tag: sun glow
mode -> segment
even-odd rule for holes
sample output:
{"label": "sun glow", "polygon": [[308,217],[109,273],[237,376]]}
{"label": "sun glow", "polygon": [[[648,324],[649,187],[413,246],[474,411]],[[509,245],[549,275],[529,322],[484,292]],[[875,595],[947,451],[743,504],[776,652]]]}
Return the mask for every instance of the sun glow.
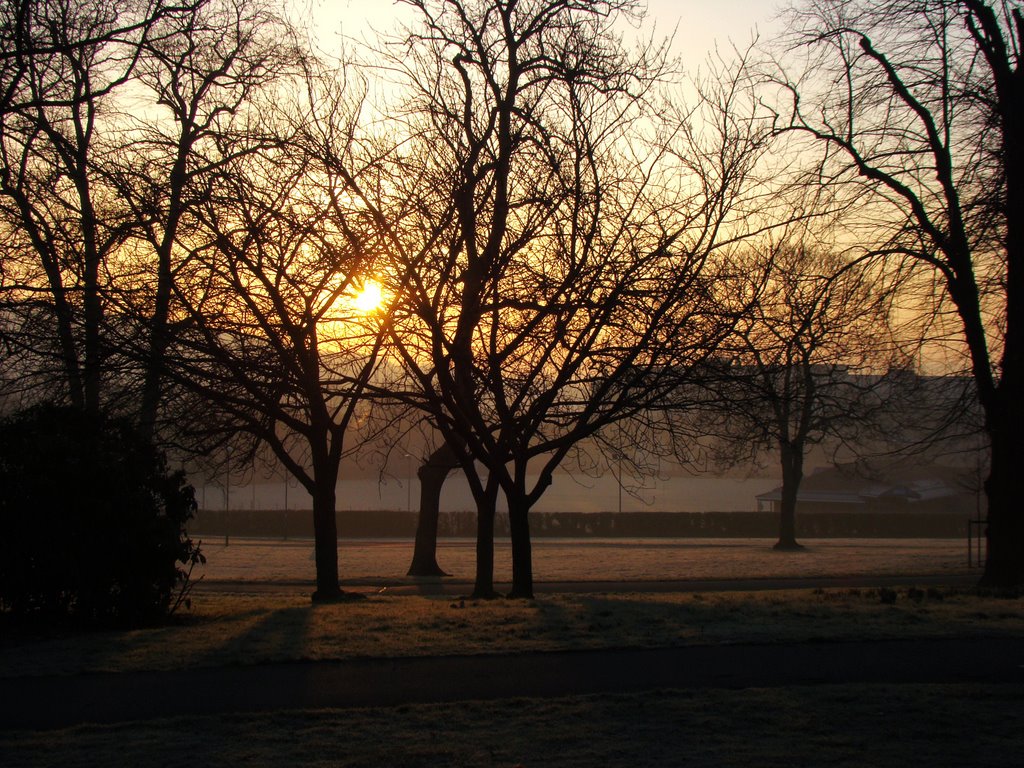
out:
{"label": "sun glow", "polygon": [[365,282],[357,293],[353,301],[354,307],[361,312],[366,313],[371,313],[379,309],[383,302],[383,292],[381,286],[375,281],[370,280]]}

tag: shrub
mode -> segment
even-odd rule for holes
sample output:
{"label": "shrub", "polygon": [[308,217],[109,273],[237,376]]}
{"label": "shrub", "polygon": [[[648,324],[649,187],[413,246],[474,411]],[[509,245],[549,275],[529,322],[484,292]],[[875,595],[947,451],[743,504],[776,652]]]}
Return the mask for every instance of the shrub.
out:
{"label": "shrub", "polygon": [[0,606],[12,614],[46,616],[68,615],[89,622],[143,623],[173,612],[187,592],[191,568],[204,560],[197,546],[188,536],[184,527],[196,509],[194,491],[181,471],[168,472],[164,455],[127,422],[92,416],[71,408],[42,405],[0,422]]}

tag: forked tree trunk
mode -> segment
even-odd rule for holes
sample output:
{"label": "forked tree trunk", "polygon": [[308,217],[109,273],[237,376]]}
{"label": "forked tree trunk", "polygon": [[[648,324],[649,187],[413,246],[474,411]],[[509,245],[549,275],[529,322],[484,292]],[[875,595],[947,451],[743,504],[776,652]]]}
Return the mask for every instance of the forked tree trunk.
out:
{"label": "forked tree trunk", "polygon": [[440,499],[444,483],[450,472],[459,466],[458,458],[445,442],[428,457],[417,473],[420,483],[420,503],[413,558],[407,575],[425,577],[449,575],[438,566],[436,557]]}

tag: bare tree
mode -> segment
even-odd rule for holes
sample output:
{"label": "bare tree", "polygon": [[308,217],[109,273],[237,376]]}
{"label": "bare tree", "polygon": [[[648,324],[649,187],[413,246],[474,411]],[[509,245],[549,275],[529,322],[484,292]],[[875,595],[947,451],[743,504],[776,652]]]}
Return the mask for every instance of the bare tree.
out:
{"label": "bare tree", "polygon": [[808,448],[824,443],[854,445],[864,439],[892,390],[892,382],[883,376],[900,352],[892,337],[889,318],[892,293],[871,271],[868,264],[847,261],[831,252],[783,242],[770,248],[751,264],[749,311],[740,318],[729,342],[723,346],[721,363],[706,382],[718,396],[704,399],[704,412],[718,415],[703,422],[720,441],[719,452],[750,460],[764,450],[778,451],[782,480],[778,550],[801,549],[796,539],[796,505]]}
{"label": "bare tree", "polygon": [[910,261],[932,276],[936,301],[952,307],[985,423],[992,456],[986,488],[988,500],[988,557],[982,584],[1011,589],[1024,581],[1024,516],[1019,505],[1024,444],[1016,433],[1024,420],[1024,365],[1021,321],[1024,244],[1024,82],[1021,57],[1024,46],[1024,18],[1018,3],[975,0],[916,0],[912,2],[868,2],[836,0],[799,6],[790,15],[796,38],[786,63],[787,74],[777,77],[780,128],[808,137],[817,147],[818,162],[807,178],[825,186],[863,217],[855,235],[864,251],[884,259],[892,268]]}
{"label": "bare tree", "polygon": [[79,407],[98,412],[102,407],[107,350],[104,345],[106,267],[124,243],[133,221],[103,179],[111,145],[111,105],[135,76],[145,45],[156,38],[160,21],[188,10],[192,3],[169,5],[159,0],[113,4],[104,0],[70,4],[56,0],[21,0],[3,5],[2,22],[3,51],[0,58],[0,214],[3,218],[5,257],[21,304],[36,311],[34,321],[47,319],[45,338],[30,338],[24,348],[37,341],[42,358],[52,354],[55,372],[63,382],[63,398]]}
{"label": "bare tree", "polygon": [[499,488],[508,501],[513,548],[513,596],[531,597],[533,584],[528,512],[552,482],[554,470],[579,441],[647,407],[678,381],[678,373],[712,353],[736,315],[718,288],[734,269],[720,232],[741,219],[733,205],[761,146],[741,115],[716,122],[713,139],[700,133],[698,112],[665,122],[668,106],[658,100],[657,88],[669,72],[661,47],[627,48],[614,32],[614,22],[638,17],[638,5],[628,0],[582,4],[568,0],[507,2],[492,0],[411,0],[423,23],[410,31],[391,62],[412,93],[402,113],[410,138],[396,153],[394,213],[381,214],[393,243],[396,305],[392,340],[417,387],[408,395],[423,407],[456,452],[478,505],[477,596],[493,595],[493,507]]}
{"label": "bare tree", "polygon": [[448,575],[437,562],[437,543],[439,524],[441,495],[444,483],[451,472],[459,468],[458,454],[445,442],[430,452],[417,471],[420,483],[420,498],[412,561],[407,576],[443,576]]}
{"label": "bare tree", "polygon": [[134,101],[153,100],[142,115],[123,109],[121,148],[108,173],[109,182],[127,206],[134,228],[119,263],[116,291],[111,292],[119,313],[138,321],[119,329],[121,349],[134,350],[141,363],[138,420],[150,433],[156,426],[163,389],[163,357],[173,335],[173,293],[175,273],[185,267],[197,218],[194,212],[209,184],[205,178],[229,168],[233,157],[274,148],[281,141],[276,132],[263,130],[251,115],[269,90],[284,84],[300,70],[301,54],[288,27],[263,3],[211,0],[161,20],[156,27],[157,34],[145,41],[134,83],[139,92]]}
{"label": "bare tree", "polygon": [[[379,363],[382,337],[377,314],[359,309],[354,298],[372,268],[376,248],[366,216],[346,203],[348,183],[320,164],[298,134],[282,137],[279,149],[255,153],[233,152],[210,178],[202,205],[196,209],[200,229],[191,235],[192,251],[175,280],[176,301],[186,316],[168,351],[167,368],[177,384],[215,404],[221,420],[195,426],[210,438],[242,432],[270,448],[277,459],[313,498],[317,590],[312,597],[319,602],[340,599],[335,509],[339,464],[347,449],[346,436],[359,419],[363,393]],[[331,112],[317,123],[322,129],[346,131],[349,113]],[[275,109],[266,103],[261,114],[273,117]]]}

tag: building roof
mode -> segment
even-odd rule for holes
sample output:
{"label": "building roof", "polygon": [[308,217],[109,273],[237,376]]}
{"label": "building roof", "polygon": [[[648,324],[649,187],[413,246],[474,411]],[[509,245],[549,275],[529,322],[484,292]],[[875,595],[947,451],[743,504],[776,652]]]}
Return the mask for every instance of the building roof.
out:
{"label": "building roof", "polygon": [[[874,472],[870,478],[857,473],[860,467],[851,464],[820,469],[803,478],[797,496],[799,502],[862,505],[881,502],[917,503],[951,498],[965,493],[965,485],[957,472],[948,468],[932,466]],[[782,488],[778,487],[755,497],[761,502],[780,501]]]}

